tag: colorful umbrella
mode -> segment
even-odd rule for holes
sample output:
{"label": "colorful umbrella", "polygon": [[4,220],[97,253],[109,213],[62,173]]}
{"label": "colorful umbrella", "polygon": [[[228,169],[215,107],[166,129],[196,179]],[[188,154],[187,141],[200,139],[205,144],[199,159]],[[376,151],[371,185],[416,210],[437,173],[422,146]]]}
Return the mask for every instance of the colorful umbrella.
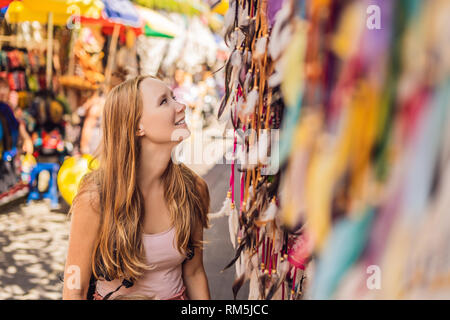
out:
{"label": "colorful umbrella", "polygon": [[3,8],[9,6],[9,4],[14,0],[0,0],[0,8]]}
{"label": "colorful umbrella", "polygon": [[135,2],[142,6],[150,8],[160,9],[165,10],[171,12],[177,12],[190,15],[195,15],[207,12],[209,11],[209,8],[203,3],[199,0],[136,0]]}
{"label": "colorful umbrella", "polygon": [[48,22],[48,17],[50,12],[53,13],[53,24],[61,26],[66,25],[71,21],[71,16],[75,14],[92,18],[100,18],[104,5],[102,1],[98,0],[43,0],[39,1],[31,0],[23,0],[21,1],[15,1],[11,2],[5,16],[8,23],[19,23],[29,21],[37,21],[44,24]]}
{"label": "colorful umbrella", "polygon": [[120,32],[123,36],[125,33],[125,27],[129,27],[137,35],[142,34],[142,29],[143,23],[136,9],[129,0],[103,0],[104,5],[104,9],[101,14],[101,16],[97,18],[82,16],[80,18],[80,22],[85,25],[101,25],[106,33],[111,33],[115,25],[120,25]]}
{"label": "colorful umbrella", "polygon": [[182,31],[177,25],[170,20],[164,16],[153,10],[145,8],[140,6],[135,6],[140,16],[148,26],[152,30],[157,32],[163,34],[173,37],[178,36]]}
{"label": "colorful umbrella", "polygon": [[174,36],[163,33],[155,30],[150,27],[146,24],[144,27],[144,35],[148,37],[158,37],[167,38],[171,39],[175,37]]}
{"label": "colorful umbrella", "polygon": [[108,19],[117,23],[137,28],[141,28],[142,24],[141,20],[137,11],[133,4],[128,0],[102,0],[104,4],[104,10],[103,12]]}

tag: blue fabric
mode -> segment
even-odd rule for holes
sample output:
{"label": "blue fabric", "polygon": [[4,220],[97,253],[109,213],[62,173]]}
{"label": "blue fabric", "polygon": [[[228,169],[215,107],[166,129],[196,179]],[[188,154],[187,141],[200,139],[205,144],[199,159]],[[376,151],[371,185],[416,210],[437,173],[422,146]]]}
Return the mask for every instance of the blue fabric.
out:
{"label": "blue fabric", "polygon": [[3,138],[3,127],[1,121],[0,122],[0,142]]}
{"label": "blue fabric", "polygon": [[14,113],[11,109],[6,103],[0,102],[0,111],[4,116],[8,124],[8,128],[3,128],[3,130],[5,130],[9,129],[12,139],[12,143],[13,147],[17,145],[18,140],[19,128],[19,123],[15,117]]}
{"label": "blue fabric", "polygon": [[115,22],[134,27],[138,27],[141,25],[139,15],[136,9],[129,0],[103,0],[104,6],[104,12],[109,19]]}

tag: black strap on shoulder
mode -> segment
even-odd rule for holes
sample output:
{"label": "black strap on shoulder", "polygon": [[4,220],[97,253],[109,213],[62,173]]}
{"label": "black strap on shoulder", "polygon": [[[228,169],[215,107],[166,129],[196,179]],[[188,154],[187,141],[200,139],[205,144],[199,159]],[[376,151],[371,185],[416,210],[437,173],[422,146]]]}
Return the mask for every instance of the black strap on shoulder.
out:
{"label": "black strap on shoulder", "polygon": [[87,300],[93,300],[93,296],[95,292],[96,288],[96,280],[93,274],[92,274],[90,278],[88,291],[87,294]]}
{"label": "black strap on shoulder", "polygon": [[108,300],[112,294],[113,294],[119,290],[122,286],[126,286],[124,287],[128,288],[132,286],[133,286],[133,282],[126,279],[124,279],[121,284],[115,290],[108,293],[103,299],[104,300]]}

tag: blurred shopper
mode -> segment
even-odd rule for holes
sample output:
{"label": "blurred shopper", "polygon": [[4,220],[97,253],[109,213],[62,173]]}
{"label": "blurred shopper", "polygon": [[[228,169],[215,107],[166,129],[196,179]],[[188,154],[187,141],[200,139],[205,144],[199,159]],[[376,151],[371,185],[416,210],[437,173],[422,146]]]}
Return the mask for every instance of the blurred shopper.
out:
{"label": "blurred shopper", "polygon": [[101,135],[101,117],[105,100],[104,94],[101,92],[96,92],[92,97],[88,99],[82,107],[85,114],[85,118],[82,129],[81,135],[80,146],[80,150],[82,154],[88,154],[93,155],[100,143]]}
{"label": "blurred shopper", "polygon": [[6,121],[7,125],[4,129],[9,131],[12,139],[12,147],[17,147],[20,142],[22,146],[22,151],[29,154],[33,154],[33,143],[31,138],[26,129],[25,125],[21,119],[17,117],[14,111],[10,105],[10,90],[8,82],[4,78],[0,78],[0,112],[3,116]]}
{"label": "blurred shopper", "polygon": [[[82,111],[85,117],[81,134],[80,145],[80,150],[82,154],[87,154],[94,155],[101,141],[101,124],[103,108],[105,101],[105,88],[94,93],[92,97],[85,102],[82,107]],[[124,81],[126,77],[126,73],[120,69],[113,73],[111,79],[111,87],[114,87]]]}

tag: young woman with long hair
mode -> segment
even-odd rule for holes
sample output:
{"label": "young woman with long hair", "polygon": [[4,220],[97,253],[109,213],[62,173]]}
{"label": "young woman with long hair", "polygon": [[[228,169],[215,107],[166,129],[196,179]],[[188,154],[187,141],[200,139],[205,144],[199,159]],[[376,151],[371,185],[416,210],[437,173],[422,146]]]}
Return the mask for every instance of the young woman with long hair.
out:
{"label": "young woman with long hair", "polygon": [[83,177],[70,210],[71,222],[69,245],[64,277],[63,299],[86,299],[90,288],[95,288],[93,299],[110,299],[127,296],[146,296],[158,299],[210,299],[208,282],[203,265],[203,229],[208,227],[209,193],[205,181],[184,165],[173,162],[171,157],[173,148],[190,134],[184,121],[185,106],[175,100],[171,91],[162,81],[148,76],[139,76],[122,83],[111,90],[106,99],[102,117],[102,140],[100,144],[98,159],[99,167]]}

